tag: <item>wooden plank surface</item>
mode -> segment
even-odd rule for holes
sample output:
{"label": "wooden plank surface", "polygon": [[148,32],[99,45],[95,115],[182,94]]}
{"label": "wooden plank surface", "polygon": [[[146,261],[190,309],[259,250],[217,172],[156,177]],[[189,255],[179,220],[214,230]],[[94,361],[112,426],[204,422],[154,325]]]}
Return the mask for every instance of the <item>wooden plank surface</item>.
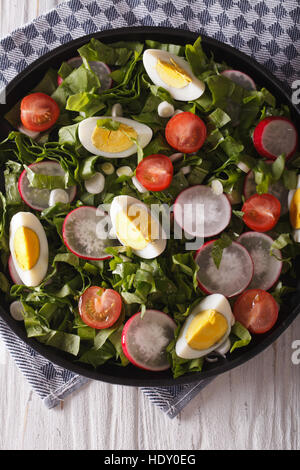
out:
{"label": "wooden plank surface", "polygon": [[[59,408],[48,411],[31,389],[12,359],[0,343],[0,449],[159,449],[300,449],[300,401],[300,365],[294,365],[291,360],[293,340],[300,340],[300,318],[291,327],[266,351],[243,366],[219,377],[188,405],[179,418],[171,421],[149,402],[138,389],[91,382],[66,400]],[[62,2],[54,0],[0,0],[0,37],[4,36]]]}

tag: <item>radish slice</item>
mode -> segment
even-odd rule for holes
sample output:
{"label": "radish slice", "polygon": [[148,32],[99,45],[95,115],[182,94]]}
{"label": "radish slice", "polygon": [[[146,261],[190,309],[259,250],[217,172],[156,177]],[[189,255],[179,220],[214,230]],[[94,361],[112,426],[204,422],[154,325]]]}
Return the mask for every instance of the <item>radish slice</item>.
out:
{"label": "radish slice", "polygon": [[226,70],[220,73],[225,76],[229,79],[233,81],[233,82],[249,91],[256,90],[256,85],[252,78],[243,72],[242,72],[238,70]]}
{"label": "radish slice", "polygon": [[[24,202],[31,208],[35,210],[42,211],[49,207],[49,202],[51,190],[49,189],[40,189],[31,187],[27,176],[26,170],[24,170],[20,176],[19,180],[18,185],[19,192]],[[36,173],[56,176],[63,176],[65,173],[61,166],[58,162],[52,161],[41,161],[43,162],[34,163],[28,166]],[[65,190],[68,194],[70,203],[75,197],[76,193],[76,186],[72,186]]]}
{"label": "radish slice", "polygon": [[108,215],[104,213],[100,213],[95,207],[86,206],[82,206],[76,209],[75,209],[66,216],[63,226],[63,239],[65,244],[70,251],[77,256],[84,259],[97,260],[102,260],[111,258],[112,257],[105,252],[106,247],[114,245],[107,232],[107,228],[110,224],[110,220]]}
{"label": "radish slice", "polygon": [[142,318],[140,312],[132,316],[125,325],[122,334],[122,344],[123,352],[131,363],[140,368],[152,371],[162,371],[168,369],[170,365],[167,358],[166,349],[168,345],[174,338],[174,332],[176,328],[176,323],[166,314],[160,311],[154,310],[146,310]]}
{"label": "radish slice", "polygon": [[[90,61],[89,64],[92,70],[98,77],[100,81],[101,86],[100,90],[102,91],[111,88],[112,84],[112,80],[110,76],[111,71],[109,67],[105,63],[98,61]],[[79,57],[73,57],[66,62],[74,69],[79,68],[83,63],[82,57],[78,56]],[[58,85],[61,85],[63,81],[62,77],[58,76]]]}
{"label": "radish slice", "polygon": [[105,186],[105,178],[103,174],[99,172],[96,172],[92,177],[87,180],[85,180],[85,188],[88,193],[93,194],[98,194],[102,192],[104,190]]}
{"label": "radish slice", "polygon": [[161,101],[163,102],[159,103],[157,110],[159,116],[163,118],[167,118],[171,117],[174,113],[175,111],[174,106],[166,101]]}
{"label": "radish slice", "polygon": [[220,293],[227,297],[232,297],[237,295],[245,290],[252,280],[254,269],[252,258],[246,249],[241,244],[234,242],[228,247],[224,249],[221,262],[219,268],[216,267],[212,256],[213,240],[206,243],[196,252],[195,260],[200,267],[197,278],[200,287],[206,294]]}
{"label": "radish slice", "polygon": [[69,203],[69,196],[67,192],[65,190],[58,188],[59,189],[55,189],[50,192],[49,201],[49,206],[51,207],[58,203],[67,204]]}
{"label": "radish slice", "polygon": [[281,258],[281,254],[278,249],[274,249],[274,253],[276,257],[271,255],[270,251],[273,240],[271,237],[263,233],[257,232],[247,232],[238,237],[238,242],[246,248],[252,258],[254,265],[254,274],[251,282],[248,288],[253,289],[260,288],[258,289],[268,290],[276,283],[280,275],[282,268],[282,261],[276,258]]}
{"label": "radish slice", "polygon": [[177,198],[174,205],[174,218],[178,225],[188,234],[197,237],[211,237],[223,231],[230,222],[231,214],[231,206],[229,200],[224,194],[216,195],[209,186],[200,185],[196,185],[182,191]]}
{"label": "radish slice", "polygon": [[10,313],[13,319],[14,319],[17,321],[23,321],[24,319],[24,309],[22,303],[19,301],[15,301],[10,304]]}
{"label": "radish slice", "polygon": [[182,159],[184,155],[183,153],[179,152],[180,153],[175,153],[173,154],[169,157],[172,163],[173,163]]}
{"label": "radish slice", "polygon": [[121,104],[119,103],[115,103],[112,107],[111,113],[113,118],[120,117],[124,116],[123,115],[123,109]]}
{"label": "radish slice", "polygon": [[137,176],[133,176],[132,178],[132,182],[136,188],[140,193],[145,193],[149,191],[140,183],[136,177]]}
{"label": "radish slice", "polygon": [[8,262],[8,268],[10,276],[14,284],[19,285],[24,285],[24,284],[20,278],[15,267],[12,256],[10,255]]}
{"label": "radish slice", "polygon": [[192,166],[188,165],[183,167],[180,169],[180,172],[184,175],[186,175],[190,173],[191,171],[191,167]]}
{"label": "radish slice", "polygon": [[[269,185],[268,193],[276,197],[280,201],[281,207],[281,215],[288,213],[288,191],[283,184],[281,180],[280,180],[273,183]],[[243,192],[246,200],[250,198],[252,195],[256,194],[256,190],[255,175],[251,170],[247,175],[244,182],[244,188]],[[269,162],[272,163],[274,162]]]}
{"label": "radish slice", "polygon": [[293,123],[288,118],[276,116],[263,119],[256,127],[253,134],[253,143],[258,153],[262,156],[269,159],[274,160],[283,153],[288,160],[293,155],[297,148],[298,142],[298,133]]}
{"label": "radish slice", "polygon": [[133,175],[133,171],[132,171],[131,167],[127,166],[121,166],[123,167],[119,167],[116,171],[116,173],[118,177],[125,176],[131,176]]}
{"label": "radish slice", "polygon": [[221,181],[216,179],[214,179],[211,183],[211,188],[214,194],[219,195],[223,194],[223,185]]}
{"label": "radish slice", "polygon": [[105,175],[110,175],[114,173],[115,169],[113,165],[111,163],[107,162],[101,165],[101,169]]}

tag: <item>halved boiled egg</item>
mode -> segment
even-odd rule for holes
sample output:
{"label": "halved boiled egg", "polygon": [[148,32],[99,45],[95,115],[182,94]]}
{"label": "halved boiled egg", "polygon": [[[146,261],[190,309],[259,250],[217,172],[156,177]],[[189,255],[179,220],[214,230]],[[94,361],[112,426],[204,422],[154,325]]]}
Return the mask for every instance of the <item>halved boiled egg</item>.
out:
{"label": "halved boiled egg", "polygon": [[205,84],[194,75],[190,66],[186,60],[174,54],[165,51],[153,49],[147,49],[143,55],[143,63],[147,73],[155,85],[162,87],[168,91],[174,99],[182,101],[190,101],[199,98],[203,93],[205,89]]}
{"label": "halved boiled egg", "polygon": [[14,265],[19,276],[24,285],[33,287],[39,285],[46,275],[48,268],[48,243],[44,229],[37,217],[33,214],[29,212],[19,212],[12,217],[10,224],[10,249]]}
{"label": "halved boiled egg", "polygon": [[193,359],[202,357],[214,351],[222,353],[226,352],[230,347],[230,345],[228,337],[231,331],[231,328],[235,321],[230,305],[226,297],[221,294],[213,294],[208,296],[195,307],[185,322],[180,332],[176,345],[176,354],[180,357],[186,359]]}
{"label": "halved boiled egg", "polygon": [[[137,152],[137,146],[135,141],[143,148],[148,145],[152,138],[153,133],[151,128],[138,122],[127,118],[119,117],[101,116],[103,117],[90,117],[80,122],[78,131],[79,139],[83,146],[92,154],[102,156],[106,158],[125,158]],[[120,123],[119,127],[115,130],[110,130],[103,127],[98,127],[97,122],[102,119],[105,120],[111,120]]]}
{"label": "halved boiled egg", "polygon": [[293,237],[295,241],[299,243],[300,241],[300,174],[298,177],[297,184],[297,188],[293,190],[290,190],[288,196],[288,202],[290,221],[293,228]]}
{"label": "halved boiled egg", "polygon": [[114,232],[121,243],[125,246],[131,247],[136,255],[146,259],[151,259],[160,255],[166,249],[166,237],[160,223],[145,204],[133,197],[124,195],[115,197],[112,202],[110,211],[110,215]]}

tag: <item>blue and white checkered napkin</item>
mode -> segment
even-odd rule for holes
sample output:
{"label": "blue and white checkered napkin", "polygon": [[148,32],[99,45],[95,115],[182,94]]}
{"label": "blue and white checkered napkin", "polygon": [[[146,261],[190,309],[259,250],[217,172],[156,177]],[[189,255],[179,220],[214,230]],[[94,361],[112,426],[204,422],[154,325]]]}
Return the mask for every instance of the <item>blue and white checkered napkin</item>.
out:
{"label": "blue and white checkered napkin", "polygon": [[[162,26],[186,29],[202,33],[229,44],[252,56],[288,85],[300,77],[300,9],[299,0],[274,0],[270,1],[250,0],[97,0],[70,0],[24,27],[15,31],[9,36],[0,41],[0,80],[6,84],[35,60],[49,51],[76,38],[105,29],[115,29],[121,27],[146,26]],[[0,320],[0,332],[5,343],[18,365],[34,389],[40,396],[48,408],[54,407],[69,394],[89,380],[52,364],[30,348],[15,336],[5,323]],[[208,382],[203,380],[195,385],[143,389],[144,393],[170,417],[175,417],[183,408]]]}

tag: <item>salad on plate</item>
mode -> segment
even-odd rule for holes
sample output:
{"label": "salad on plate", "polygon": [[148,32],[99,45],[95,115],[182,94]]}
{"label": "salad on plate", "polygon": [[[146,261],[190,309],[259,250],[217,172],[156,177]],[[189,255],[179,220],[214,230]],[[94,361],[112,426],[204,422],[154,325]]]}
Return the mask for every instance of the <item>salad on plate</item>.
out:
{"label": "salad on plate", "polygon": [[288,107],[277,102],[273,95],[244,72],[205,54],[199,37],[195,43],[184,46],[153,41],[104,44],[95,38],[79,49],[78,55],[61,64],[58,70],[50,69],[36,87],[4,116],[14,129],[0,145],[0,162],[5,190],[0,195],[0,288],[10,305],[10,312],[15,320],[24,322],[28,337],[68,353],[77,361],[98,367],[107,362],[123,366],[132,365],[150,371],[171,370],[174,377],[202,370],[206,362],[225,360],[235,349],[247,346],[254,335],[264,335],[276,325],[283,297],[295,290],[295,259],[300,253],[300,155],[297,151],[298,135]]}

